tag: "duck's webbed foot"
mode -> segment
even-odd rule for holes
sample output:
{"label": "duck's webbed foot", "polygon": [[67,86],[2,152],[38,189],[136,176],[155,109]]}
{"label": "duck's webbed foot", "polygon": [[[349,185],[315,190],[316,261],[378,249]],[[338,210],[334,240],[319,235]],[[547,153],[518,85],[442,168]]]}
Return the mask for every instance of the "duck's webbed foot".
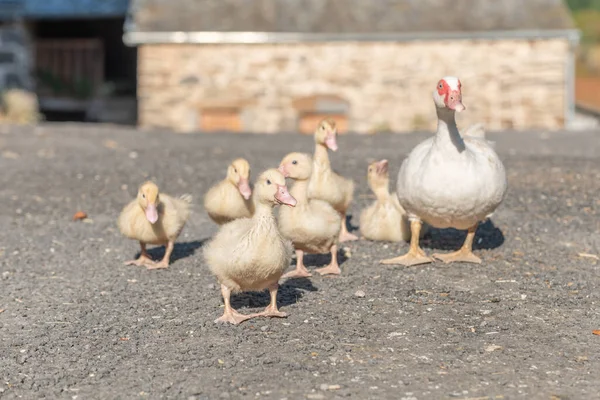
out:
{"label": "duck's webbed foot", "polygon": [[409,252],[402,256],[397,257],[389,259],[385,259],[380,262],[381,264],[390,265],[398,265],[411,266],[430,263],[435,261],[432,258],[427,256],[423,250],[419,248],[417,251],[408,250]]}
{"label": "duck's webbed foot", "polygon": [[477,228],[477,223],[474,227],[469,228],[467,236],[463,245],[458,251],[450,253],[443,254],[437,253],[432,256],[446,263],[459,262],[463,262],[480,264],[483,262],[480,258],[473,254],[472,250],[472,246]]}
{"label": "duck's webbed foot", "polygon": [[421,221],[414,220],[416,221],[411,221],[411,236],[410,249],[405,255],[380,261],[381,264],[390,265],[398,265],[411,266],[429,263],[433,262],[434,260],[426,255],[424,251],[419,246],[419,237],[421,229]]}
{"label": "duck's webbed foot", "polygon": [[450,253],[441,254],[443,253],[437,253],[433,254],[433,257],[442,261],[445,263],[460,262],[474,263],[481,264],[482,260],[478,257],[470,250],[466,250],[461,248],[460,250]]}

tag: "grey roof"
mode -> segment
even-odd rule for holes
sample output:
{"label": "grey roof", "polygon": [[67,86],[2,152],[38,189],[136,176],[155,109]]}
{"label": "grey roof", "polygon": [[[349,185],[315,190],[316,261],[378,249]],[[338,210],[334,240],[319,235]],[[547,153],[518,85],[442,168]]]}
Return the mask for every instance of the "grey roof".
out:
{"label": "grey roof", "polygon": [[477,31],[552,30],[574,29],[573,23],[569,12],[563,0],[132,0],[131,19],[127,25],[128,31],[149,32],[171,32],[175,31],[194,32],[255,32],[337,34],[371,34],[425,32],[470,32]]}
{"label": "grey roof", "polygon": [[33,19],[56,18],[77,18],[126,16],[130,2],[129,0],[0,0],[0,19],[9,19],[18,18]]}

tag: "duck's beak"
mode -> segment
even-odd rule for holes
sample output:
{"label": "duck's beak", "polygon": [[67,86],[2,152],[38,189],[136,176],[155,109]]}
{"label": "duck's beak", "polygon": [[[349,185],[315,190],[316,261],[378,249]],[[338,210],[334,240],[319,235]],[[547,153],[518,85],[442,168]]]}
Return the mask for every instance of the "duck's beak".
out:
{"label": "duck's beak", "polygon": [[251,189],[249,184],[248,179],[245,179],[241,178],[238,184],[238,191],[239,189],[241,195],[247,200],[251,197]]}
{"label": "duck's beak", "polygon": [[283,204],[294,207],[297,203],[296,198],[292,197],[287,188],[285,185],[277,185],[277,192],[275,195],[275,199],[281,204]]}
{"label": "duck's beak", "polygon": [[447,107],[451,110],[458,112],[463,112],[466,108],[462,102],[462,97],[461,92],[457,90],[456,91],[452,90],[449,94],[447,98]]}
{"label": "duck's beak", "polygon": [[156,205],[157,204],[149,203],[145,210],[145,214],[148,221],[152,224],[154,224],[158,219],[158,213]]}
{"label": "duck's beak", "polygon": [[334,151],[334,152],[338,150],[337,140],[336,137],[335,133],[331,133],[329,134],[328,134],[325,140],[325,144],[330,150]]}

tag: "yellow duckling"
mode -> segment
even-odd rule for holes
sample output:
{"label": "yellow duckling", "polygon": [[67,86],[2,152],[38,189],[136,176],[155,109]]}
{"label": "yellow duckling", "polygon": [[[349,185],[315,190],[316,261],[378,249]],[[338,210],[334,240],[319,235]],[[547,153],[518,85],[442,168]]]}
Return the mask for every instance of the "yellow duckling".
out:
{"label": "yellow duckling", "polygon": [[[275,169],[269,169],[260,175],[255,185],[255,212],[252,218],[242,218],[223,225],[215,236],[205,247],[204,256],[212,272],[219,280],[225,305],[224,315],[214,322],[227,322],[238,324],[248,319],[260,316],[275,317],[286,317],[287,314],[278,310],[276,300],[279,279],[290,263],[293,249],[289,240],[285,239],[279,231],[273,212],[273,207],[279,203],[294,207],[297,201],[288,192],[284,176]],[[270,291],[271,302],[263,313],[244,315],[233,309],[230,304],[230,296],[232,292],[262,290],[266,288]]]}
{"label": "yellow duckling", "polygon": [[346,212],[353,198],[354,184],[352,180],[343,177],[332,170],[328,154],[328,149],[336,152],[338,148],[337,141],[337,131],[335,121],[326,119],[321,121],[314,134],[315,144],[313,171],[308,189],[310,198],[323,200],[329,203],[341,215],[339,242],[358,240],[358,237],[348,232],[346,224]]}
{"label": "yellow duckling", "polygon": [[328,266],[315,270],[322,275],[341,273],[337,260],[337,242],[340,229],[341,215],[327,202],[320,200],[308,198],[308,186],[313,167],[313,163],[310,155],[302,153],[290,153],[281,161],[279,169],[285,176],[296,180],[290,192],[297,201],[297,205],[293,209],[281,208],[279,215],[279,224],[280,230],[285,237],[291,239],[296,251],[297,258],[296,269],[284,275],[285,278],[309,277],[311,275],[303,264],[303,253],[316,254],[331,252],[332,261]]}
{"label": "yellow duckling", "polygon": [[250,167],[248,161],[242,158],[238,158],[228,166],[226,178],[209,189],[205,196],[204,202],[204,206],[210,218],[216,223],[221,225],[239,218],[247,218],[251,217],[254,211],[254,207],[251,197],[252,191],[249,183],[250,175]]}
{"label": "yellow duckling", "polygon": [[[185,195],[180,198],[174,198],[166,194],[159,194],[159,189],[157,185],[148,181],[140,186],[136,199],[130,202],[122,211],[117,222],[120,231],[125,237],[140,241],[141,251],[140,257],[136,260],[128,261],[124,265],[145,266],[149,269],[160,269],[168,267],[171,254],[173,250],[175,241],[181,232],[190,214],[191,196]],[[166,245],[164,258],[158,263],[153,262],[146,250],[146,244],[161,245]]]}
{"label": "yellow duckling", "polygon": [[390,195],[389,188],[388,160],[381,160],[370,164],[368,168],[368,183],[377,200],[361,212],[360,219],[360,230],[362,235],[367,239],[379,241],[406,241],[410,240],[410,225],[405,212],[399,203],[396,194]]}

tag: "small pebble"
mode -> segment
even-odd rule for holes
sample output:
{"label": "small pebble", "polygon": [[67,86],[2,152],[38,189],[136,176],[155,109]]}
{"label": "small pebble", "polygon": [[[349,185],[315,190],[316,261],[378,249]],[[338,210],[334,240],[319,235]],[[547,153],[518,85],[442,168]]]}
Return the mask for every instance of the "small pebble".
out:
{"label": "small pebble", "polygon": [[364,291],[360,290],[359,290],[355,292],[354,296],[361,298],[364,298],[366,295]]}
{"label": "small pebble", "polygon": [[134,151],[133,151],[129,153],[129,158],[133,159],[137,159],[138,155],[138,153]]}
{"label": "small pebble", "polygon": [[264,332],[268,330],[269,328],[269,327],[265,325],[266,326],[263,326],[259,329],[262,329],[260,330]]}
{"label": "small pebble", "polygon": [[215,289],[215,284],[211,283],[212,284],[208,284],[207,287],[208,289],[213,290]]}

